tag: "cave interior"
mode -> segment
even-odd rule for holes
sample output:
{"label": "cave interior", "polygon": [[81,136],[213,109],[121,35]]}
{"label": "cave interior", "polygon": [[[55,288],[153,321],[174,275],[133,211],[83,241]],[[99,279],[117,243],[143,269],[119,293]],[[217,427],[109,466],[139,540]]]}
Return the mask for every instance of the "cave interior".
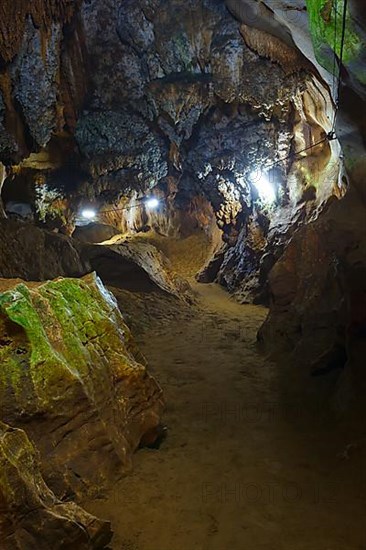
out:
{"label": "cave interior", "polygon": [[365,510],[366,504],[366,14],[363,0],[0,0],[0,495],[0,550],[103,549],[132,550],[366,550]]}

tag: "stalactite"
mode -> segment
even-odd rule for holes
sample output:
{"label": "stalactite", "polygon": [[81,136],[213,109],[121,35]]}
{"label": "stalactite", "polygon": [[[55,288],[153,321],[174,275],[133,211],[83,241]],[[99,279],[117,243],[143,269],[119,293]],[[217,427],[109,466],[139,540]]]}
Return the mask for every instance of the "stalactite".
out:
{"label": "stalactite", "polygon": [[302,69],[309,69],[309,64],[306,59],[302,56],[300,52],[291,47],[278,38],[264,31],[242,24],[240,28],[240,31],[248,47],[253,50],[261,56],[269,59],[274,62],[279,63],[283,70],[288,74],[298,72]]}
{"label": "stalactite", "polygon": [[32,0],[30,3],[23,0],[2,0],[0,7],[0,58],[6,63],[10,62],[19,51],[24,33],[27,16],[31,17],[35,26],[39,27],[46,32],[49,29],[53,21],[58,21],[64,23],[69,22],[74,13],[79,0]]}

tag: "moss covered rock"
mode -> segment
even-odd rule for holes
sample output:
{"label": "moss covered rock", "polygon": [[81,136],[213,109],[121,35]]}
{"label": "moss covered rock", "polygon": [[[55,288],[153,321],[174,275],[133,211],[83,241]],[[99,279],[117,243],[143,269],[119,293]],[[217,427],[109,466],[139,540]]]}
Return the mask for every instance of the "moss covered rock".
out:
{"label": "moss covered rock", "polygon": [[[330,72],[338,73],[337,63],[334,62],[334,53],[339,60],[341,55],[342,41],[342,31],[344,3],[340,0],[307,0],[307,8],[309,13],[310,27],[315,53],[318,62]],[[346,14],[346,22],[345,37],[343,49],[343,62],[353,80],[357,82],[359,86],[366,86],[365,55],[365,39],[364,34],[352,14],[348,6]]]}
{"label": "moss covered rock", "polygon": [[42,459],[42,470],[47,480],[59,494],[69,490],[82,494],[86,491],[94,492],[124,467],[129,467],[132,453],[138,446],[143,435],[158,426],[163,405],[160,387],[146,371],[142,358],[134,346],[129,329],[126,325],[114,299],[93,273],[81,279],[60,279],[43,283],[26,283],[19,281],[3,281],[0,297],[0,397],[2,405],[1,418],[13,426],[24,428],[40,450]]}

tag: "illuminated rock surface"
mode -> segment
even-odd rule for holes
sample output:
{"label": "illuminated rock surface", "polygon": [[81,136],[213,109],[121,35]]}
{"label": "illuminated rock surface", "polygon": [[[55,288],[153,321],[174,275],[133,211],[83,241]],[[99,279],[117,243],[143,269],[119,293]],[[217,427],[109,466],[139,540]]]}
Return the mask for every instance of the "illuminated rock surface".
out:
{"label": "illuminated rock surface", "polygon": [[[207,0],[201,3],[175,0],[165,3],[154,0],[126,1],[122,9],[119,1],[93,0],[89,2],[73,3],[59,11],[40,1],[39,10],[45,9],[44,25],[37,27],[31,18],[24,27],[24,38],[17,41],[12,58],[6,57],[4,77],[0,84],[0,113],[3,117],[4,133],[0,135],[0,156],[7,164],[16,165],[14,179],[10,176],[5,180],[3,196],[7,201],[21,200],[27,191],[36,219],[49,228],[70,232],[81,208],[89,201],[99,206],[99,222],[115,225],[121,231],[133,234],[149,226],[160,235],[173,232],[183,235],[195,230],[184,218],[184,212],[191,211],[198,227],[203,214],[200,201],[210,202],[213,219],[222,233],[224,243],[220,273],[210,270],[211,278],[224,285],[242,301],[265,301],[267,296],[265,282],[269,264],[261,257],[270,253],[275,262],[296,228],[321,212],[329,197],[343,194],[337,142],[325,143],[313,149],[312,160],[282,161],[271,170],[271,183],[276,200],[274,209],[259,194],[255,184],[249,179],[252,171],[268,171],[273,163],[322,139],[331,128],[333,112],[330,94],[308,60],[296,48],[288,33],[273,37],[270,28],[250,28],[232,15],[223,1]],[[154,189],[163,200],[160,216],[152,215],[135,202]],[[33,97],[33,74],[41,74],[38,97]],[[44,148],[29,150],[28,134]],[[23,118],[16,124],[16,101],[21,103]],[[39,49],[44,44],[46,63]]]}
{"label": "illuminated rock surface", "polygon": [[84,245],[81,249],[81,257],[84,263],[97,272],[106,284],[134,291],[150,292],[162,291],[175,297],[180,300],[190,302],[194,299],[192,291],[186,280],[176,274],[165,255],[154,246],[147,242],[130,240],[119,242],[117,238],[116,244],[106,244],[102,246]]}
{"label": "illuminated rock surface", "polygon": [[1,368],[0,387],[2,407],[1,416],[4,421],[25,430],[40,451],[42,464],[42,472],[47,482],[59,495],[74,492],[80,495],[97,491],[116,474],[130,467],[132,454],[145,434],[158,426],[162,407],[162,392],[155,380],[147,374],[142,358],[134,346],[130,333],[113,298],[93,274],[81,279],[61,279],[41,284],[2,280],[3,291],[0,297],[1,317]]}
{"label": "illuminated rock surface", "polygon": [[[62,277],[81,277],[94,269],[114,291],[125,317],[153,361],[154,372],[164,375],[171,403],[172,453],[149,453],[148,466],[139,479],[136,506],[113,503],[108,512],[118,525],[116,548],[161,550],[201,547],[213,550],[272,547],[275,539],[283,549],[324,548],[365,548],[365,533],[357,530],[353,481],[362,486],[349,449],[361,449],[355,464],[364,464],[365,367],[366,301],[366,150],[366,25],[364,0],[124,0],[2,0],[0,12],[0,276],[40,281]],[[24,432],[40,451],[40,472],[57,498],[101,497],[100,490],[130,467],[131,454],[140,443],[153,443],[162,407],[160,388],[148,374],[114,303],[92,275],[84,279],[63,279],[46,283],[4,282],[0,302],[0,378],[1,420],[24,431],[14,433],[31,455]],[[323,489],[325,480],[343,477],[348,481],[333,509],[320,499],[317,507],[303,499],[286,508],[282,502],[237,503],[219,512],[196,496],[207,473],[210,484],[233,472],[238,479],[282,482],[292,474],[302,487]],[[289,430],[287,417],[268,423],[210,421],[206,427],[200,418],[203,399],[222,417],[220,403],[240,403],[262,411],[265,398],[282,406],[287,398],[300,404],[304,417]],[[159,251],[164,251],[181,277],[219,283],[240,303],[252,302],[270,306],[258,339],[279,363],[275,366],[257,354],[254,337],[268,310],[233,303],[218,286],[199,286],[196,296]],[[72,506],[60,513],[60,541],[71,536],[69,547],[83,546],[67,519],[83,513]],[[49,497],[32,528],[41,528],[61,504]],[[80,228],[85,208],[92,211],[95,228]],[[132,527],[133,541],[126,539],[125,523]],[[156,486],[163,496],[153,510]],[[346,38],[342,49],[343,7]],[[25,500],[6,498],[21,507]],[[10,439],[12,427],[0,429]]]}

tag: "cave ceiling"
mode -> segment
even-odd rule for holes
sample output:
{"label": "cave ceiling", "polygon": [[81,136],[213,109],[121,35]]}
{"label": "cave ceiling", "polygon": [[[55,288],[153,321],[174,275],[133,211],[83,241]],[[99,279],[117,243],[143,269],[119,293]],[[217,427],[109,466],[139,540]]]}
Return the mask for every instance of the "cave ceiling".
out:
{"label": "cave ceiling", "polygon": [[[40,0],[18,10],[5,1],[0,28],[0,159],[3,165],[3,202],[10,204],[28,202],[35,220],[49,229],[72,232],[80,207],[89,203],[100,212],[102,221],[135,231],[146,225],[146,219],[132,216],[128,206],[154,192],[165,202],[165,214],[154,222],[160,232],[176,223],[176,211],[191,209],[194,201],[203,199],[212,209],[216,223],[230,249],[222,264],[229,266],[236,257],[244,264],[239,280],[248,269],[248,254],[242,250],[243,238],[250,243],[250,271],[256,272],[269,243],[279,245],[275,258],[299,224],[315,219],[332,199],[343,197],[346,184],[338,140],[326,139],[334,126],[337,91],[331,72],[337,64],[332,48],[332,12],[327,1],[262,2],[249,0],[162,1],[158,0],[104,0],[64,1]],[[352,1],[347,20],[347,31],[352,39],[345,50],[344,68],[350,90],[361,98],[364,91],[363,73],[364,39],[361,3]],[[348,124],[343,140],[353,133],[360,144],[359,134]],[[222,280],[230,289],[236,286],[224,272]],[[310,148],[311,154],[295,154]],[[116,209],[115,215],[101,216]],[[340,54],[338,42],[334,53]]]}

